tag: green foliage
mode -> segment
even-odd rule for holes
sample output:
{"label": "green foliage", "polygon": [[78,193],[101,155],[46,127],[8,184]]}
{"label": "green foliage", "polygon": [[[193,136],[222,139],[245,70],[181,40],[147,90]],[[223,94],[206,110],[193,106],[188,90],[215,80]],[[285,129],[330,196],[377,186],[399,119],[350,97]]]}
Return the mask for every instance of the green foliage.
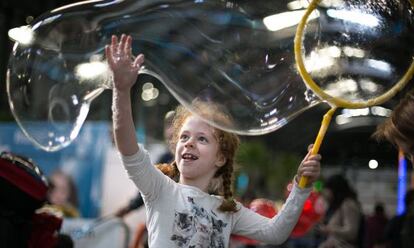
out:
{"label": "green foliage", "polygon": [[272,168],[267,172],[267,176],[268,186],[271,189],[280,189],[279,193],[283,194],[282,196],[283,198],[286,188],[287,184],[291,182],[296,174],[298,166],[301,162],[301,158],[297,154],[285,152],[278,152],[275,156]]}
{"label": "green foliage", "polygon": [[237,193],[240,195],[246,194],[253,198],[262,197],[273,199],[283,199],[285,196],[285,190],[286,186],[293,178],[301,161],[300,157],[296,154],[284,152],[273,151],[262,142],[258,141],[246,141],[241,144],[238,154],[236,156],[236,160],[239,166],[238,173],[246,173],[249,177],[249,184],[247,188],[243,193],[239,189]]}
{"label": "green foliage", "polygon": [[272,157],[270,152],[264,144],[260,142],[255,141],[253,142],[242,142],[240,146],[239,150],[236,156],[236,159],[239,164],[243,166],[243,169],[247,172],[255,172],[258,168],[261,169],[266,168],[270,166]]}

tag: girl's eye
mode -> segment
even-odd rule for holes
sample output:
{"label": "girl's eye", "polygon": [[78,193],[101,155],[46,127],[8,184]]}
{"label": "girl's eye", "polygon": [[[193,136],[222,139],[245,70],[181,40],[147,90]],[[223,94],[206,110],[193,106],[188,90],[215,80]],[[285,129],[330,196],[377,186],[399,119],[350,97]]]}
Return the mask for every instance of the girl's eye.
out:
{"label": "girl's eye", "polygon": [[206,138],[202,136],[198,138],[200,142],[207,143],[208,142],[207,138]]}
{"label": "girl's eye", "polygon": [[189,136],[184,134],[183,133],[180,137],[181,142],[182,141],[184,141],[188,140]]}

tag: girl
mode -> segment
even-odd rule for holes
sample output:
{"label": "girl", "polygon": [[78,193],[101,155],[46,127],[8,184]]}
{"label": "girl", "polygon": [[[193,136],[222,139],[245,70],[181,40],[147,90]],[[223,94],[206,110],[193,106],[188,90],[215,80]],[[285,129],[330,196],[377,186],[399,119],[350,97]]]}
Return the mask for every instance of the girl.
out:
{"label": "girl", "polygon": [[[131,108],[130,90],[136,80],[138,71],[144,60],[142,53],[133,60],[131,52],[131,36],[122,35],[119,41],[117,37],[113,35],[111,44],[106,46],[105,50],[108,62],[114,76],[113,99],[113,127],[116,144],[127,172],[142,194],[146,208],[150,247],[168,248],[173,247],[228,247],[231,233],[237,234],[268,243],[280,244],[286,240],[296,223],[311,188],[301,189],[295,186],[285,204],[284,208],[271,220],[244,207],[233,200],[231,185],[234,157],[239,141],[236,135],[214,128],[181,107],[177,110],[173,125],[175,130],[171,142],[175,149],[175,158],[173,163],[166,168],[169,178],[153,166],[145,149],[137,143]],[[299,167],[295,181],[295,185],[301,176],[308,176],[312,184],[320,175],[320,156],[308,154]],[[197,109],[213,118],[227,119],[225,115],[208,105],[207,109],[203,103],[197,103]]]}

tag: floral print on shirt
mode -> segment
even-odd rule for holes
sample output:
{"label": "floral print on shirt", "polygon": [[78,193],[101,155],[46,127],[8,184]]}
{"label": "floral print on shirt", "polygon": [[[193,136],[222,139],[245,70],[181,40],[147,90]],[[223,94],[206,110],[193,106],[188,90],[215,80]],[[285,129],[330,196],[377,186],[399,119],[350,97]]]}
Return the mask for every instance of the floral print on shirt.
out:
{"label": "floral print on shirt", "polygon": [[187,199],[191,205],[191,209],[189,213],[176,211],[171,239],[176,245],[176,247],[183,248],[200,248],[204,247],[217,248],[225,248],[223,233],[223,228],[228,225],[221,220],[217,219],[217,215],[212,210],[209,212],[195,203],[193,198],[189,197]]}

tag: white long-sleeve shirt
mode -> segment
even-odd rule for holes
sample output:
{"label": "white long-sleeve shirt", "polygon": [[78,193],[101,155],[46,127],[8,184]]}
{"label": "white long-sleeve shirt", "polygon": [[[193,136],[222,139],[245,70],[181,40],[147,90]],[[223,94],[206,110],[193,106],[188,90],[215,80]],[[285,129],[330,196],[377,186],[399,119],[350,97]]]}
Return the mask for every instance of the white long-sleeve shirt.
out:
{"label": "white long-sleeve shirt", "polygon": [[234,213],[230,212],[222,212],[217,209],[222,203],[222,197],[208,194],[195,187],[181,184],[175,182],[160,171],[151,163],[148,153],[141,145],[139,152],[130,156],[121,156],[124,165],[131,179],[135,183],[142,195],[146,206],[148,237],[149,246],[153,248],[194,247],[224,248],[229,246],[230,234],[236,234],[241,235],[270,244],[280,244],[288,238],[298,219],[305,201],[312,189],[300,189],[295,185],[284,206],[274,218],[270,219],[260,215],[237,203],[238,211]]}

